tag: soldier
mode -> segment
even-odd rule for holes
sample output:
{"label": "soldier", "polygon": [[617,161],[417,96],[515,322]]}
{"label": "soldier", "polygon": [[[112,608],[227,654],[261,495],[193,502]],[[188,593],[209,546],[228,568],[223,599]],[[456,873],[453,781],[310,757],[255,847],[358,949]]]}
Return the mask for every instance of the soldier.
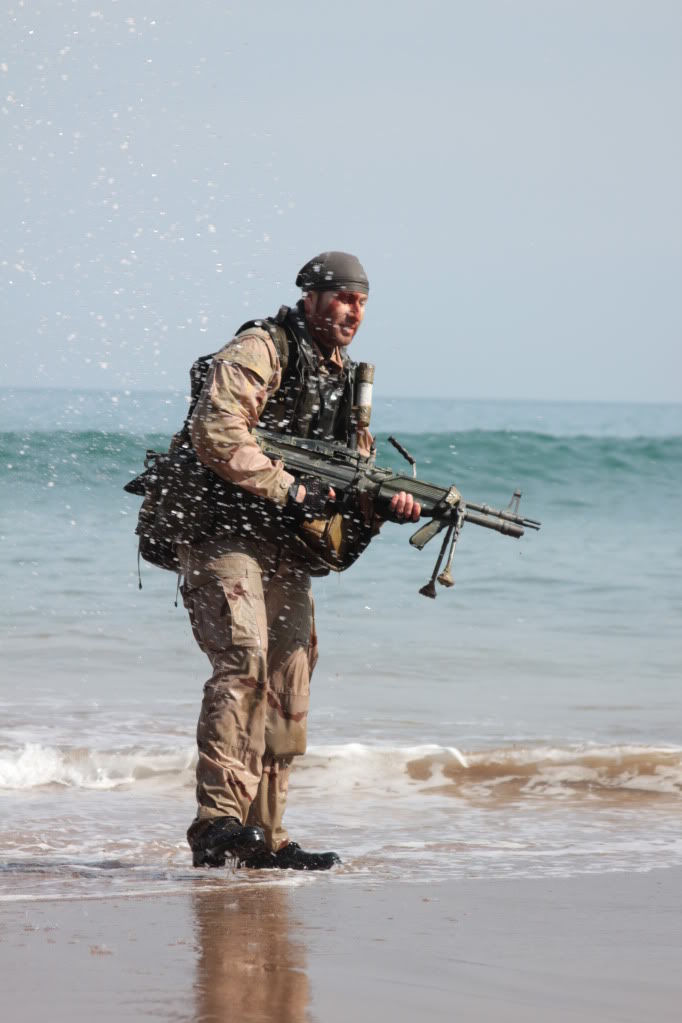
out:
{"label": "soldier", "polygon": [[[282,821],[292,760],[305,752],[310,678],[318,656],[309,576],[326,572],[295,540],[290,525],[306,516],[320,516],[335,493],[311,482],[305,486],[262,452],[249,430],[257,424],[299,436],[351,442],[354,365],[346,353],[363,319],[370,284],[356,256],[328,251],[307,262],[296,278],[304,296],[294,308],[282,307],[276,318],[248,323],[215,357],[190,422],[191,442],[200,461],[229,484],[223,529],[199,545],[177,547],[185,578],[183,594],[195,638],[211,662],[214,672],[206,684],[198,726],[197,815],[187,832],[195,866],[219,867],[232,855],[245,867],[325,870],[340,862],[336,852],[311,853],[290,840]],[[417,521],[421,509],[410,494],[402,493],[393,499],[393,515],[404,521]],[[359,527],[357,542],[365,545],[380,525],[370,518]],[[356,436],[359,450],[367,455],[373,440],[366,429]]]}

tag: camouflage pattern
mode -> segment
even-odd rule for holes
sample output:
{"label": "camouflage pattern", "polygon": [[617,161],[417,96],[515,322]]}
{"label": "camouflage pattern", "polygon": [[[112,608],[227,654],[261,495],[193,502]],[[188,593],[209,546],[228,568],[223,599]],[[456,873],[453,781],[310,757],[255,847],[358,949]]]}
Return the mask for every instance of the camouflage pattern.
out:
{"label": "camouflage pattern", "polygon": [[249,431],[256,425],[268,399],[279,389],[282,376],[278,357],[272,340],[265,329],[251,328],[245,333],[239,335],[217,354],[191,420],[190,433],[193,447],[200,461],[218,475],[256,495],[284,506],[293,477],[284,470],[281,460],[273,463],[261,450]]}
{"label": "camouflage pattern", "polygon": [[[318,656],[309,567],[297,554],[302,544],[284,536],[274,541],[257,535],[254,527],[253,538],[224,535],[193,546],[176,546],[185,581],[183,595],[197,642],[210,660],[214,672],[206,684],[198,726],[197,816],[187,832],[190,846],[214,817],[231,816],[263,828],[269,849],[276,851],[289,841],[282,823],[292,759],[305,752],[310,678]],[[200,460],[218,475],[257,496],[284,506],[293,479],[280,460],[267,458],[250,432],[282,383],[282,370],[274,343],[267,331],[256,326],[247,328],[216,355],[190,422],[191,443]],[[315,346],[314,355],[322,374],[340,370],[343,363],[338,351],[330,361]],[[359,442],[372,442],[364,430]]]}
{"label": "camouflage pattern", "polygon": [[[284,505],[293,479],[280,460],[273,461],[264,455],[249,431],[260,422],[267,403],[269,429],[282,429],[277,421],[280,415],[286,419],[291,414],[285,410],[281,367],[274,343],[265,328],[249,327],[216,354],[190,423],[190,435],[193,448],[201,462],[223,478],[262,498]],[[337,389],[335,400],[338,405],[344,392],[343,384],[337,387],[334,381],[337,377],[345,379],[352,365],[337,349],[327,358],[311,339],[299,342],[299,346],[312,368],[296,419],[290,431],[305,437],[318,422],[321,392]],[[365,427],[358,432],[359,448],[371,445],[371,434]]]}
{"label": "camouflage pattern", "polygon": [[306,566],[274,545],[250,544],[240,539],[217,538],[195,547],[184,546],[177,548],[185,577],[183,596],[197,642],[210,660],[214,672],[206,684],[197,731],[199,753],[197,768],[197,817],[187,833],[190,846],[213,817],[232,816],[263,828],[268,847],[275,852],[289,841],[282,823],[292,758],[305,753],[310,678],[318,656],[310,582]]}

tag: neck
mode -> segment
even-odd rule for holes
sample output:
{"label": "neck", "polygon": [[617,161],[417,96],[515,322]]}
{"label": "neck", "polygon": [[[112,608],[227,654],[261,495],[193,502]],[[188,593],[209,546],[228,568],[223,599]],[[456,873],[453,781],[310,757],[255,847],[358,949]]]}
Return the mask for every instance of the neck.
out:
{"label": "neck", "polygon": [[344,366],[339,347],[327,344],[326,344],[311,333],[314,343],[325,359],[334,363],[342,368]]}

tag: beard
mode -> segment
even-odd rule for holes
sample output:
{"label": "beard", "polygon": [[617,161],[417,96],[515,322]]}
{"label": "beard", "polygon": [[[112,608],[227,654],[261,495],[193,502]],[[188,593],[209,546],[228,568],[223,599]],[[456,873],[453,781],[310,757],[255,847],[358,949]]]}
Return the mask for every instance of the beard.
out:
{"label": "beard", "polygon": [[326,349],[332,349],[349,345],[353,339],[358,328],[359,324],[355,318],[347,316],[338,317],[338,299],[333,295],[323,293],[318,296],[317,307],[307,317],[308,327],[318,345]]}

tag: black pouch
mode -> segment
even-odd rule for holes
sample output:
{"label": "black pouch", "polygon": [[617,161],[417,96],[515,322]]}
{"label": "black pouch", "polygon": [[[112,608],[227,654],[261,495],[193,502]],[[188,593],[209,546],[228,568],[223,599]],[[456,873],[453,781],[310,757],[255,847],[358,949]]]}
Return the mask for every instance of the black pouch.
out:
{"label": "black pouch", "polygon": [[125,485],[126,492],[143,497],[136,530],[139,540],[139,553],[142,558],[157,567],[179,573],[181,570],[176,551],[176,544],[197,544],[213,533],[215,517],[214,482],[216,478],[196,457],[192,451],[181,448],[164,453],[148,450],[145,461],[146,471]]}

